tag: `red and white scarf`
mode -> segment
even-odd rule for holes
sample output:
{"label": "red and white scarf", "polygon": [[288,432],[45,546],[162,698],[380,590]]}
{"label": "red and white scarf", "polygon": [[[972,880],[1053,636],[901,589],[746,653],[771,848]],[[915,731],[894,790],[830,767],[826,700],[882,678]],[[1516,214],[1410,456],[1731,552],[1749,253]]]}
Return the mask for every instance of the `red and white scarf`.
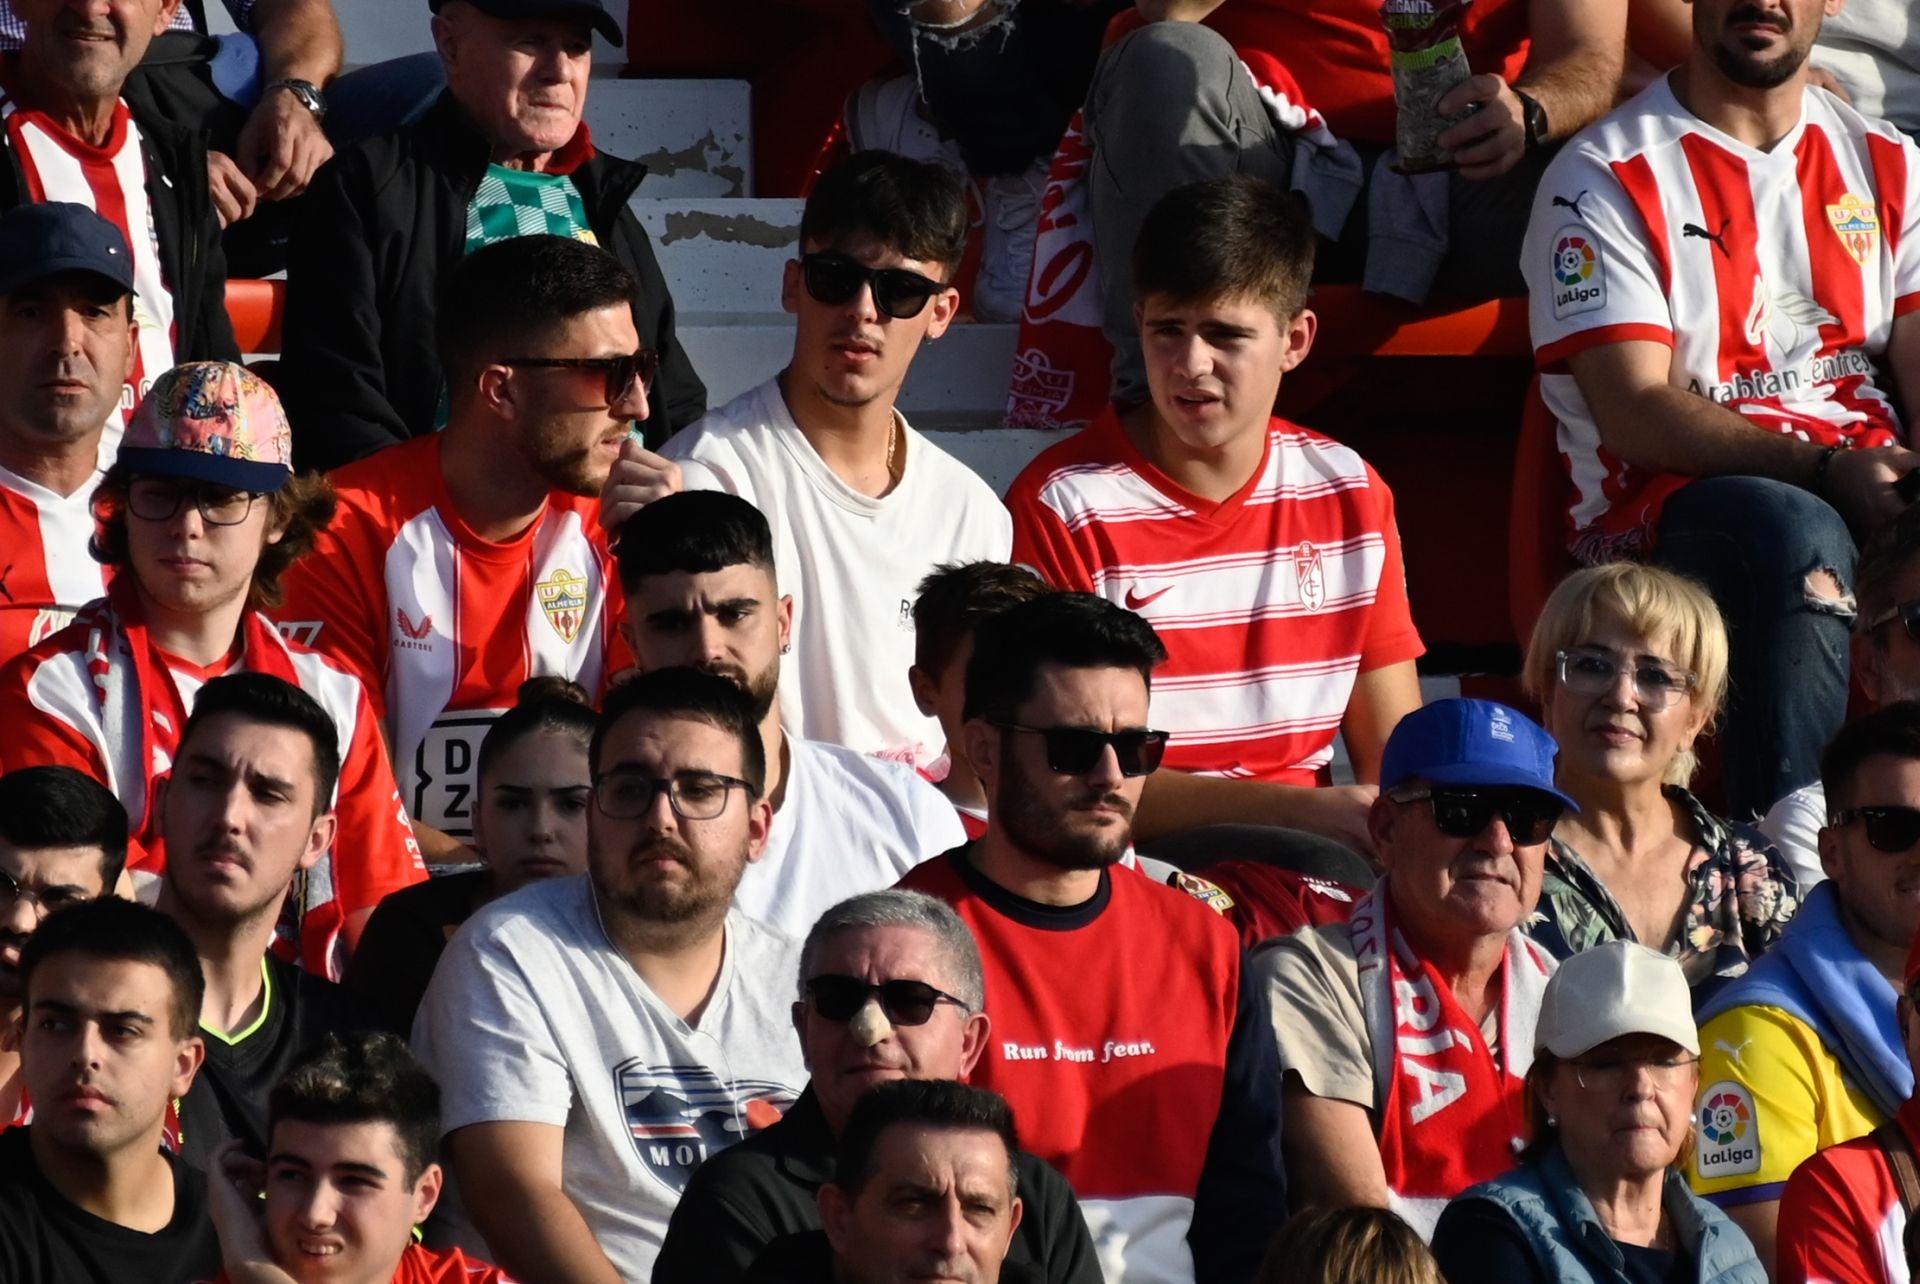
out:
{"label": "red and white scarf", "polygon": [[1360,993],[1374,1067],[1376,1127],[1392,1208],[1428,1239],[1446,1202],[1468,1187],[1512,1169],[1526,1132],[1524,1079],[1532,1060],[1534,1034],[1546,982],[1555,965],[1551,957],[1516,929],[1510,933],[1498,987],[1497,1054],[1432,964],[1417,958],[1391,920],[1387,878],[1356,906],[1349,921],[1359,973]]}

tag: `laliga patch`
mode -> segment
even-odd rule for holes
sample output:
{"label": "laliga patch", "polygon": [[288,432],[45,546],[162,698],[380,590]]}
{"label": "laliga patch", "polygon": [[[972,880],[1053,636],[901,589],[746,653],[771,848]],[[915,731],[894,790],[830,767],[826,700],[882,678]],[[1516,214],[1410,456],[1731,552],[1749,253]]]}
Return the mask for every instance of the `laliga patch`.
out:
{"label": "laliga patch", "polygon": [[1732,1081],[1720,1081],[1709,1086],[1699,1094],[1695,1121],[1697,1137],[1696,1169],[1702,1179],[1715,1179],[1755,1173],[1759,1170],[1762,1154],[1753,1099],[1747,1088]]}
{"label": "laliga patch", "polygon": [[1562,228],[1553,239],[1549,269],[1555,320],[1604,308],[1606,301],[1604,266],[1597,239],[1587,227],[1576,224]]}

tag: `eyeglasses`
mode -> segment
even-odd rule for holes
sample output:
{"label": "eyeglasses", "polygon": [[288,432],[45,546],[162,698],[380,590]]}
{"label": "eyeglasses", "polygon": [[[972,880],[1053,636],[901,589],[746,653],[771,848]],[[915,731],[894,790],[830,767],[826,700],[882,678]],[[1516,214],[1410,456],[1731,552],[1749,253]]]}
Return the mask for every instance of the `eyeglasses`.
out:
{"label": "eyeglasses", "polygon": [[1663,709],[1671,706],[1696,685],[1698,676],[1689,671],[1656,659],[1645,658],[1626,662],[1603,650],[1586,648],[1560,650],[1556,655],[1558,680],[1570,693],[1588,696],[1602,695],[1613,689],[1622,673],[1630,675],[1637,700],[1651,707]]}
{"label": "eyeglasses", "polygon": [[637,771],[613,771],[595,778],[595,802],[602,814],[611,818],[630,819],[641,817],[650,810],[658,793],[665,791],[674,814],[684,820],[707,820],[719,816],[726,808],[730,791],[736,788],[750,792],[750,783],[741,779],[710,772],[689,772],[670,778],[651,777]]}
{"label": "eyeglasses", "polygon": [[606,402],[609,406],[624,400],[637,379],[643,394],[650,390],[658,370],[659,355],[651,349],[643,348],[629,355],[589,358],[558,358],[510,357],[501,359],[500,364],[516,368],[597,370],[604,373]]}
{"label": "eyeglasses", "polygon": [[816,301],[832,306],[846,305],[857,297],[862,287],[871,282],[875,307],[883,314],[896,319],[911,319],[922,311],[931,297],[946,288],[944,284],[909,270],[897,268],[870,268],[848,256],[836,254],[805,254],[801,259],[803,281],[807,292]]}
{"label": "eyeglasses", "polygon": [[1470,838],[1482,833],[1497,813],[1503,821],[1514,844],[1527,847],[1547,841],[1564,810],[1563,802],[1531,790],[1491,792],[1462,789],[1421,789],[1389,794],[1394,801],[1404,803],[1429,801],[1436,828],[1449,837]]}
{"label": "eyeglasses", "polygon": [[1586,1089],[1609,1093],[1619,1092],[1629,1076],[1644,1068],[1655,1088],[1661,1090],[1673,1088],[1681,1082],[1688,1068],[1698,1064],[1698,1056],[1682,1054],[1670,1057],[1654,1058],[1618,1058],[1574,1059],[1572,1064],[1577,1082]]}
{"label": "eyeglasses", "polygon": [[1869,845],[1880,852],[1894,854],[1906,852],[1920,842],[1920,809],[1904,806],[1861,806],[1834,813],[1829,820],[1830,826],[1838,828],[1862,820]]}
{"label": "eyeglasses", "polygon": [[72,905],[90,901],[94,898],[71,888],[61,887],[39,890],[27,886],[5,871],[0,869],[0,904],[10,905],[24,901],[43,916]]}
{"label": "eyeglasses", "polygon": [[1160,766],[1169,738],[1169,732],[1149,729],[1114,732],[1102,732],[1085,728],[1065,727],[1043,728],[995,720],[992,725],[1004,730],[1042,736],[1048,769],[1058,774],[1077,775],[1087,773],[1097,767],[1104,749],[1113,748],[1121,774],[1130,778],[1150,774]]}
{"label": "eyeglasses", "polygon": [[967,1011],[970,1007],[965,1001],[923,982],[911,980],[892,980],[876,984],[849,975],[827,974],[808,979],[805,988],[816,1012],[825,1019],[840,1022],[849,1021],[872,998],[877,998],[888,1020],[895,1026],[919,1026],[928,1022],[939,1004],[948,1003]]}
{"label": "eyeglasses", "polygon": [[166,480],[140,478],[132,481],[127,491],[128,507],[134,516],[149,521],[170,521],[178,512],[182,503],[190,499],[205,523],[217,526],[236,526],[246,521],[254,503],[263,493],[208,485],[189,486]]}
{"label": "eyeglasses", "polygon": [[1897,620],[1901,623],[1910,638],[1920,643],[1920,600],[1900,603],[1865,626],[1865,632],[1871,633]]}

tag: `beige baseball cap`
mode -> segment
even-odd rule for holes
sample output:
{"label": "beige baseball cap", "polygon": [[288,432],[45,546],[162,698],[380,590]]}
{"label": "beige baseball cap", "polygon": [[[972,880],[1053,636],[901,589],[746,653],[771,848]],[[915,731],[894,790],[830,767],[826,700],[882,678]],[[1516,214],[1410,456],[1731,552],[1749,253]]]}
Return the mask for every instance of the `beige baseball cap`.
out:
{"label": "beige baseball cap", "polygon": [[1617,939],[1576,954],[1561,963],[1546,986],[1535,1033],[1535,1051],[1546,1050],[1563,1059],[1577,1057],[1610,1040],[1628,1035],[1645,1034],[1665,1038],[1697,1056],[1699,1047],[1689,987],[1677,960],[1636,943]]}

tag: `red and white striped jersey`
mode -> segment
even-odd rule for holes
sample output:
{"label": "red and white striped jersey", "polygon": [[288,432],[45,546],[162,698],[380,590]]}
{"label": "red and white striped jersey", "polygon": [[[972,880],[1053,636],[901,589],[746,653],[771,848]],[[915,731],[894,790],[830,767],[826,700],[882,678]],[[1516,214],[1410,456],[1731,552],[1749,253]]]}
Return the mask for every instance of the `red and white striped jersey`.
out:
{"label": "red and white striped jersey", "polygon": [[1311,786],[1327,764],[1358,673],[1416,658],[1423,649],[1411,619],[1400,543],[1389,489],[1358,454],[1328,438],[1275,417],[1262,462],[1239,492],[1219,504],[1197,497],[1172,481],[1137,451],[1110,407],[1085,430],[1041,453],[1018,478],[1006,497],[1014,519],[1015,557],[1058,588],[1097,593],[1142,615],[1158,632],[1170,655],[1153,680],[1153,723],[1172,732],[1165,765],[1182,770]]}
{"label": "red and white striped jersey", "polygon": [[121,398],[121,416],[111,417],[102,444],[103,458],[112,458],[126,423],[155,378],[174,364],[175,325],[173,299],[162,270],[158,236],[146,187],[147,175],[140,132],[123,100],[117,104],[107,143],[97,148],[71,135],[43,113],[22,108],[0,93],[0,115],[6,143],[22,173],[33,202],[70,202],[90,208],[120,229],[133,255],[135,296],[133,302],[138,334],[134,365]]}
{"label": "red and white striped jersey", "polygon": [[1589,561],[1650,548],[1664,501],[1689,479],[1632,468],[1609,453],[1568,366],[1569,357],[1598,345],[1644,339],[1672,348],[1671,383],[1736,411],[1759,427],[1826,444],[1887,445],[1906,440],[1896,411],[1874,370],[1897,318],[1920,304],[1920,152],[1891,125],[1861,115],[1823,90],[1807,89],[1800,123],[1769,152],[1748,147],[1686,111],[1664,78],[1572,140],[1548,167],[1539,188],[1521,259],[1531,293],[1531,322],[1544,399],[1558,419],[1559,444],[1575,487],[1570,514],[1575,552]]}
{"label": "red and white striped jersey", "polygon": [[470,839],[478,748],[493,720],[514,704],[519,685],[534,676],[560,675],[599,694],[610,675],[632,662],[616,630],[623,607],[617,572],[597,515],[597,499],[554,493],[540,517],[518,536],[501,544],[483,540],[460,519],[445,488],[440,462],[442,435],[433,433],[393,446],[332,473],[340,508],[330,527],[285,578],[285,605],[273,613],[288,637],[313,646],[361,677],[386,720],[403,798],[412,817],[462,840]]}
{"label": "red and white striped jersey", "polygon": [[90,500],[101,474],[66,497],[0,467],[0,663],[7,662],[67,624],[81,607],[105,593],[104,568],[91,557],[87,547],[94,530]]}

